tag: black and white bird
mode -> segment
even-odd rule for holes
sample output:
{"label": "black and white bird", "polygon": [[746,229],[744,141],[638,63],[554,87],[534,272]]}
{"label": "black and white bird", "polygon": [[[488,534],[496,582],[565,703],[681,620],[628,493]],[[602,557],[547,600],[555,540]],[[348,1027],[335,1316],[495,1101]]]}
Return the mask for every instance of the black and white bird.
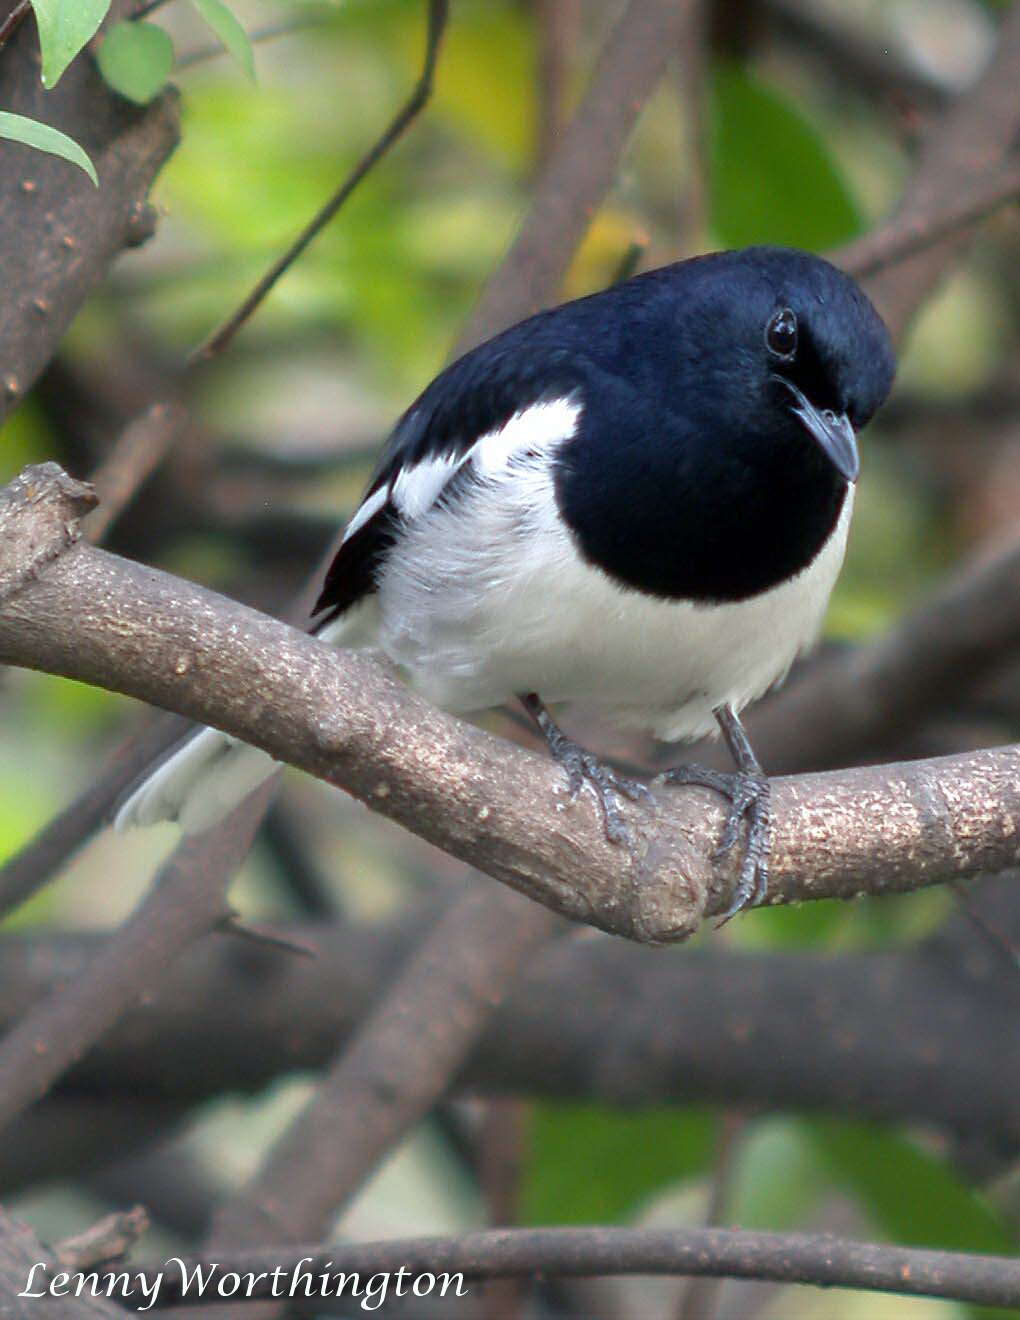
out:
{"label": "black and white bird", "polygon": [[[520,697],[566,769],[572,794],[586,784],[598,794],[610,838],[624,839],[618,794],[644,794],[569,740],[553,722],[544,703],[574,702],[669,741],[698,738],[719,726],[738,766],[735,776],[689,766],[667,773],[666,782],[706,784],[731,801],[723,847],[732,846],[747,822],[746,852],[732,912],[764,896],[769,834],[768,785],[738,721],[741,710],[784,677],[793,661],[816,637],[844,555],[859,464],[856,436],[886,398],[896,369],[887,329],[850,277],[816,256],[790,249],[759,247],[699,257],[640,275],[600,293],[539,313],[474,349],[443,371],[399,420],[328,573],[318,603],[318,636],[334,644],[378,646],[426,698],[451,711],[476,712]],[[158,768],[122,806],[118,826],[178,818],[186,830],[205,829],[274,769],[267,755],[207,728]]]}

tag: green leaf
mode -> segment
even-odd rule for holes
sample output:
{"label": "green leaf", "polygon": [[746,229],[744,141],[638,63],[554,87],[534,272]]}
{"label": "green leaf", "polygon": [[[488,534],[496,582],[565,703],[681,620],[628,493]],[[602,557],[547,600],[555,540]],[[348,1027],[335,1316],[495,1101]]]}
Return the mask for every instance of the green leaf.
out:
{"label": "green leaf", "polygon": [[715,1120],[705,1112],[676,1109],[651,1109],[628,1113],[592,1105],[544,1104],[536,1106],[532,1129],[531,1148],[523,1176],[522,1207],[525,1221],[535,1224],[600,1223],[619,1221],[660,1189],[704,1172],[713,1162],[715,1151]]}
{"label": "green leaf", "polygon": [[33,119],[7,112],[0,112],[0,138],[7,138],[63,158],[81,168],[98,188],[99,183],[94,165],[84,150],[72,139],[58,130]]}
{"label": "green leaf", "polygon": [[250,79],[255,81],[255,72],[253,50],[246,32],[232,12],[222,0],[191,0],[192,4],[235,60]]}
{"label": "green leaf", "polygon": [[772,1117],[755,1120],[741,1142],[735,1166],[726,1214],[727,1220],[744,1228],[784,1231],[802,1227],[808,1223],[828,1180],[828,1170],[800,1119]]}
{"label": "green leaf", "polygon": [[710,119],[710,223],[717,238],[729,248],[759,243],[776,243],[816,250],[832,247],[854,236],[861,229],[861,214],[817,130],[793,103],[776,89],[757,80],[740,66],[723,62],[713,73]]}
{"label": "green leaf", "polygon": [[161,27],[145,22],[124,21],[117,24],[107,33],[98,53],[98,62],[101,73],[111,88],[123,96],[139,104],[147,104],[165,85],[173,65],[174,51],[170,37]]}
{"label": "green leaf", "polygon": [[69,65],[95,33],[109,10],[111,0],[31,0],[39,33],[42,61],[42,80],[45,87],[52,88]]}
{"label": "green leaf", "polygon": [[965,1251],[1010,1253],[1015,1244],[990,1205],[961,1181],[944,1159],[937,1158],[915,1143],[885,1129],[861,1123],[819,1120],[808,1123],[818,1149],[844,1186],[851,1188],[875,1225],[895,1241],[906,1244]]}

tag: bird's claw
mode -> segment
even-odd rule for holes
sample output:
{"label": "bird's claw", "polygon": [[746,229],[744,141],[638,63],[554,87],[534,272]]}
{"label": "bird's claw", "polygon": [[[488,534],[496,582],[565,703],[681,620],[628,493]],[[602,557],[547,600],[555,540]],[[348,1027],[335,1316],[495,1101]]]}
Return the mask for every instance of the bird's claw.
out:
{"label": "bird's claw", "polygon": [[767,897],[772,833],[772,818],[769,780],[765,776],[743,772],[727,773],[696,765],[675,767],[661,776],[662,782],[672,785],[696,785],[711,789],[726,798],[729,807],[721,839],[711,859],[718,862],[731,851],[738,841],[745,819],[747,824],[745,851],[731,901],[717,925],[723,925],[739,912],[762,902]]}
{"label": "bird's claw", "polygon": [[574,802],[585,785],[591,787],[600,805],[606,838],[614,844],[625,845],[631,842],[630,831],[622,816],[619,799],[623,796],[632,802],[646,802],[654,806],[654,796],[644,784],[618,774],[582,748],[565,738],[563,743],[556,749],[554,755],[567,774],[567,787],[569,799]]}

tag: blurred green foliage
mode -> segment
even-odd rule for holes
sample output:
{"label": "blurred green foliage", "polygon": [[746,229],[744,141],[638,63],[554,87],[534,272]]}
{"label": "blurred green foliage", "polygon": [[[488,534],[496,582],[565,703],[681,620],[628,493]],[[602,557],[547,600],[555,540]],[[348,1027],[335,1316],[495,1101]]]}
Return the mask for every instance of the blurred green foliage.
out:
{"label": "blurred green foliage", "polygon": [[817,124],[811,122],[789,97],[736,64],[721,63],[713,70],[709,122],[710,226],[722,245],[730,248],[770,242],[822,252],[854,237],[861,228],[861,217]]}
{"label": "blurred green foliage", "polygon": [[539,1104],[534,1107],[529,1134],[526,1166],[522,1186],[522,1219],[531,1224],[588,1224],[622,1222],[668,1186],[703,1174],[711,1164],[718,1121],[712,1114],[702,1110],[646,1109],[630,1112],[594,1105],[572,1104]]}

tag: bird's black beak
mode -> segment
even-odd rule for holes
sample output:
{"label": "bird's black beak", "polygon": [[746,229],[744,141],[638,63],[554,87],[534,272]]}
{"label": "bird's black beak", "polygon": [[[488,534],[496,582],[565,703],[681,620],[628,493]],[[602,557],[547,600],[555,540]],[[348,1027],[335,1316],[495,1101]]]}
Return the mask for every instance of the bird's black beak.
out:
{"label": "bird's black beak", "polygon": [[848,483],[854,484],[859,476],[860,464],[855,432],[847,414],[816,408],[798,387],[785,378],[776,377],[793,395],[797,405],[791,409],[838,471]]}

